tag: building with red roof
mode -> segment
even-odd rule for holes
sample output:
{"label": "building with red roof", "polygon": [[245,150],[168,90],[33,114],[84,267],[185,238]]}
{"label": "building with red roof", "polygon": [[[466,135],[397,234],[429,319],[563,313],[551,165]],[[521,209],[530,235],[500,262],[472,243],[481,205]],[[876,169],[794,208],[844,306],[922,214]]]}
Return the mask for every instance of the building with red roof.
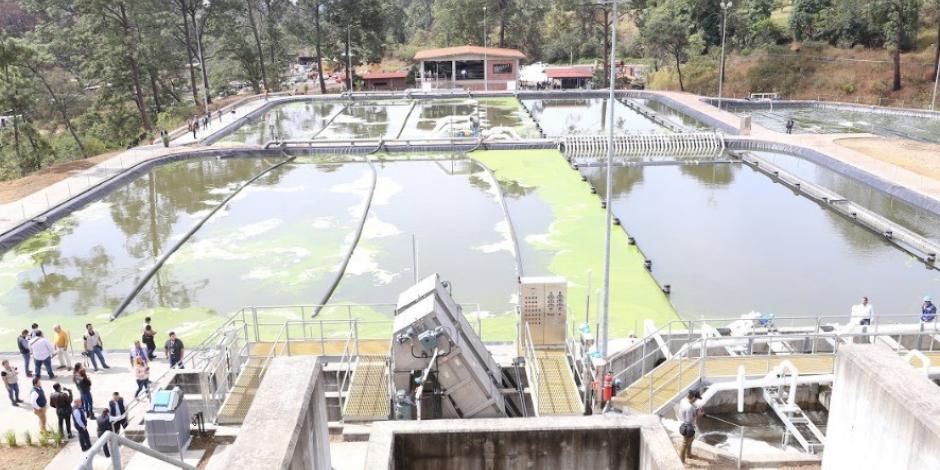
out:
{"label": "building with red roof", "polygon": [[361,76],[363,83],[363,89],[368,91],[403,90],[407,88],[407,83],[408,71],[404,71],[380,72],[369,72]]}
{"label": "building with red roof", "polygon": [[418,84],[422,89],[443,88],[462,88],[470,90],[500,90],[515,89],[518,78],[520,61],[527,57],[520,51],[513,49],[472,46],[462,46],[422,50],[417,52],[414,58],[419,64]]}

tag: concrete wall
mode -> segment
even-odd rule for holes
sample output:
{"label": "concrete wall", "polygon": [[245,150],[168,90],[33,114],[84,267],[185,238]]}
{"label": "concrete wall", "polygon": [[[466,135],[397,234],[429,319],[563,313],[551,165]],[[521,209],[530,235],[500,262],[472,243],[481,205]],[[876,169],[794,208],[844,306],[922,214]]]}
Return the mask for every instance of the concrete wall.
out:
{"label": "concrete wall", "polygon": [[550,418],[509,418],[464,420],[404,421],[374,423],[368,449],[365,469],[431,469],[448,468],[470,470],[521,468],[582,468],[676,470],[683,468],[665,431],[654,416],[633,416],[610,415],[606,416]]}
{"label": "concrete wall", "polygon": [[326,470],[331,468],[326,406],[323,386],[318,379],[321,367],[317,357],[306,356],[279,357],[272,360],[256,394],[254,400],[235,441],[228,452],[228,468],[249,469],[273,469],[296,470],[307,469]]}
{"label": "concrete wall", "polygon": [[874,345],[851,345],[841,347],[837,356],[823,464],[823,470],[860,469],[940,469],[940,389],[918,370],[908,364],[893,351]]}

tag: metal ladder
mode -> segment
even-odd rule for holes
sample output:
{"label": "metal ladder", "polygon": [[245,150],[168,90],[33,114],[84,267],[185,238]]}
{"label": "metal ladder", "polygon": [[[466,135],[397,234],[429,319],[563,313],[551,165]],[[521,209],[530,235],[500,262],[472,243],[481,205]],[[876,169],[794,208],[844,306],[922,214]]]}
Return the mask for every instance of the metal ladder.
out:
{"label": "metal ladder", "polygon": [[[782,387],[764,387],[763,392],[764,398],[776,415],[784,424],[788,432],[785,436],[792,435],[806,452],[813,454],[821,453],[824,447],[825,436],[803,411],[798,405],[791,405],[787,403],[782,392]],[[796,393],[792,389],[789,393]]]}

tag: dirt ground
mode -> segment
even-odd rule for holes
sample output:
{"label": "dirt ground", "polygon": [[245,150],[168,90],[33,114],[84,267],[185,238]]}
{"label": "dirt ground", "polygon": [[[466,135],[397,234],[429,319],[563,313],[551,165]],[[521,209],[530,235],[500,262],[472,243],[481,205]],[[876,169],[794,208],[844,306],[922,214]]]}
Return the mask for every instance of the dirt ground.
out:
{"label": "dirt ground", "polygon": [[0,203],[7,203],[12,202],[64,179],[75,173],[91,167],[120,153],[119,150],[98,155],[90,158],[63,163],[48,167],[21,178],[0,182]]}
{"label": "dirt ground", "polygon": [[847,138],[835,140],[836,143],[874,158],[896,165],[932,179],[940,180],[940,145],[913,141],[902,139],[874,138]]}
{"label": "dirt ground", "polygon": [[58,453],[59,449],[52,447],[44,447],[19,445],[19,446],[12,448],[5,445],[0,446],[0,452],[3,456],[0,460],[0,470],[10,470],[37,469],[46,467],[56,454]]}

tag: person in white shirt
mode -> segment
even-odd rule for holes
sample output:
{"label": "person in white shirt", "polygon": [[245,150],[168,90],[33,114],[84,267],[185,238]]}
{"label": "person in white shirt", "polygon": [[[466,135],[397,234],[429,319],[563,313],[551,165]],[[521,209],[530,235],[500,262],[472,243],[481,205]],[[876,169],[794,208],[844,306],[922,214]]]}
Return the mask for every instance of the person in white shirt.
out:
{"label": "person in white shirt", "polygon": [[52,357],[55,353],[55,350],[51,343],[44,337],[42,331],[37,330],[34,337],[29,341],[31,354],[34,361],[35,371],[37,377],[41,375],[41,366],[45,365],[50,379],[55,378],[52,367]]}
{"label": "person in white shirt", "polygon": [[869,301],[868,297],[861,297],[861,303],[853,306],[851,310],[851,323],[857,325],[870,325],[874,319],[874,313],[872,304]]}
{"label": "person in white shirt", "polygon": [[694,440],[697,419],[704,414],[704,410],[697,402],[701,397],[700,393],[696,390],[690,390],[687,396],[687,400],[683,400],[679,406],[679,413],[680,427],[679,431],[683,438],[683,446],[680,452],[680,459],[684,464],[687,458],[693,458],[692,451],[692,444]]}

